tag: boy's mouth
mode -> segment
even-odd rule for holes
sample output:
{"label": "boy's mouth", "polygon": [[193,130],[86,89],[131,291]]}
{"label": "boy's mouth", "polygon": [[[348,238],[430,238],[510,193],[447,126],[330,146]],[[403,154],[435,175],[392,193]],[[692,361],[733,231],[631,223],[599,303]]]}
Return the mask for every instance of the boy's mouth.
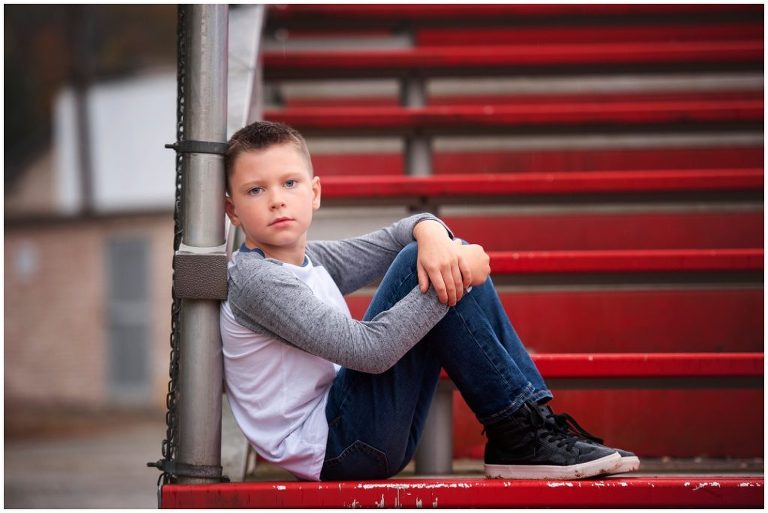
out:
{"label": "boy's mouth", "polygon": [[290,221],[294,220],[293,219],[288,217],[281,217],[272,221],[269,225],[269,226],[273,226],[282,223]]}

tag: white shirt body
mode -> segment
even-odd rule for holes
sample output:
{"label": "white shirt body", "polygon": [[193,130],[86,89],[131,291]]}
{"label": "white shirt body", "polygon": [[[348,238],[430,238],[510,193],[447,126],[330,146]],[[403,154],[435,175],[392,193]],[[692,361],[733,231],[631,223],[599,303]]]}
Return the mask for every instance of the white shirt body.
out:
{"label": "white shirt body", "polygon": [[[258,334],[237,322],[227,302],[223,302],[220,318],[227,394],[233,414],[240,428],[260,457],[285,469],[301,479],[319,480],[325,454],[328,431],[325,409],[330,388],[339,366],[268,335]],[[307,256],[303,266],[283,264],[284,268],[308,285],[316,297],[351,318],[348,307],[340,291],[324,267],[314,266]],[[231,266],[238,256],[235,252]]]}

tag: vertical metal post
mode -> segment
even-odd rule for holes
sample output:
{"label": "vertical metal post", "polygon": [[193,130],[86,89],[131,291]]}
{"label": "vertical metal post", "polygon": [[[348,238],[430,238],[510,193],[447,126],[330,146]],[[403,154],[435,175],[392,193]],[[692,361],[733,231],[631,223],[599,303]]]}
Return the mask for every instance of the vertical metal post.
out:
{"label": "vertical metal post", "polygon": [[[439,385],[426,422],[422,438],[416,453],[416,475],[443,475],[452,473],[452,385],[442,381]],[[413,176],[426,176],[432,174],[432,157],[431,138],[423,133],[418,132],[405,139],[405,165],[407,174]],[[405,77],[401,83],[401,103],[407,107],[424,107],[427,102],[426,82],[423,77],[416,75]],[[421,204],[419,210],[434,210],[426,204]]]}
{"label": "vertical metal post", "polygon": [[[432,174],[432,157],[430,136],[418,132],[405,138],[405,160],[406,174],[414,176],[424,176]],[[401,83],[401,104],[406,107],[418,108],[426,106],[426,84],[424,78],[420,76],[408,76]]]}
{"label": "vertical metal post", "polygon": [[[223,364],[219,323],[219,302],[215,300],[200,300],[184,299],[181,310],[177,462],[190,465],[219,467],[221,458],[221,419],[223,384]],[[186,64],[184,140],[226,143],[228,11],[227,5],[193,5],[187,7],[186,32],[189,36]],[[182,195],[183,225],[183,245],[200,248],[214,248],[224,244],[224,165],[222,155],[187,152],[184,156]],[[179,483],[195,484],[211,482],[215,479],[180,477]]]}
{"label": "vertical metal post", "polygon": [[416,453],[415,462],[415,474],[420,475],[447,475],[453,473],[453,460],[452,445],[453,441],[452,418],[453,384],[442,379],[439,384],[424,428],[424,432]]}

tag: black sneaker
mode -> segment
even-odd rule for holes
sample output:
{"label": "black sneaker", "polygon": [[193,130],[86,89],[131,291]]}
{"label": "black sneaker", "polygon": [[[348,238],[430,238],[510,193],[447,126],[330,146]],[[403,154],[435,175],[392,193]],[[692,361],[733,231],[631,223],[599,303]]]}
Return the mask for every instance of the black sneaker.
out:
{"label": "black sneaker", "polygon": [[545,419],[535,405],[526,403],[508,420],[486,428],[488,439],[485,449],[485,473],[487,478],[521,479],[580,479],[613,472],[615,468],[622,459],[616,451],[597,445],[585,443],[577,437],[560,431]]}
{"label": "black sneaker", "polygon": [[[549,406],[545,405],[537,405],[536,408],[550,426],[563,433],[570,434],[579,438],[585,443],[602,447],[606,447],[602,439],[589,433],[577,423],[573,417],[567,413],[555,414]],[[640,461],[636,454],[622,449],[614,448],[607,448],[616,452],[621,456],[621,461],[619,465],[610,472],[613,474],[630,472],[639,470]]]}

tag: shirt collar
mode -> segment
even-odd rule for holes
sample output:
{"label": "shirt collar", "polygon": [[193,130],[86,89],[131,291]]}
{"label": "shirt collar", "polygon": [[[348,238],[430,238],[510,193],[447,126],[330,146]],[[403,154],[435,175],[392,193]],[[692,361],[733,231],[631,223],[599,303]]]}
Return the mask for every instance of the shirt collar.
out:
{"label": "shirt collar", "polygon": [[[266,259],[266,256],[262,250],[258,248],[254,248],[252,249],[247,247],[245,243],[242,243],[239,251],[246,253],[258,253],[261,257]],[[305,256],[302,265],[299,267],[307,267],[309,264],[309,260],[305,253]],[[287,265],[292,265],[291,263]]]}

